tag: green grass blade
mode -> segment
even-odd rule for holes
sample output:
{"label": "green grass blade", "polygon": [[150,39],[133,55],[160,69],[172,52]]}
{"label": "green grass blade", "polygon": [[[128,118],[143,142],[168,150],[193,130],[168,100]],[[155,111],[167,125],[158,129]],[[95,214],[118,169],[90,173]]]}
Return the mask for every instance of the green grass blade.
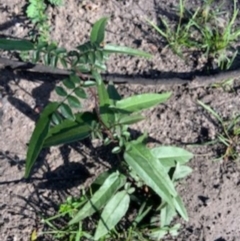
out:
{"label": "green grass blade", "polygon": [[[168,37],[167,33],[166,33],[163,31],[155,24],[151,21],[147,19],[145,20],[161,35],[165,38],[168,39]],[[165,26],[166,28],[167,26],[166,22],[162,20]]]}
{"label": "green grass blade", "polygon": [[197,102],[207,111],[211,114],[223,125],[224,125],[223,122],[223,121],[219,115],[209,106],[203,103],[202,101],[198,100]]}

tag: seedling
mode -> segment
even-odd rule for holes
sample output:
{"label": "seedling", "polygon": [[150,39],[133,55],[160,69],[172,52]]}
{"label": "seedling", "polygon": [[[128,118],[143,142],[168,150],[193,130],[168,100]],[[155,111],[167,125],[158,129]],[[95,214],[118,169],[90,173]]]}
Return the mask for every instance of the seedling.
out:
{"label": "seedling", "polygon": [[237,115],[230,120],[231,121],[225,121],[209,106],[200,101],[197,102],[209,113],[217,120],[220,125],[221,129],[221,133],[217,135],[217,139],[215,143],[222,143],[225,147],[224,154],[219,158],[226,161],[229,160],[237,160],[239,157],[239,153],[240,123],[240,115]]}
{"label": "seedling", "polygon": [[[69,237],[78,240],[83,236],[89,240],[108,240],[126,237],[130,239],[134,236],[157,239],[168,233],[176,234],[176,227],[170,228],[170,222],[177,213],[188,221],[187,212],[175,188],[176,181],[191,173],[191,169],[184,165],[192,158],[192,154],[180,148],[174,147],[156,147],[150,150],[145,144],[146,134],[141,136],[136,140],[132,140],[128,126],[144,119],[140,112],[144,110],[166,101],[170,98],[171,93],[154,94],[149,93],[137,95],[123,99],[112,84],[105,85],[100,74],[101,71],[106,69],[105,62],[111,53],[119,53],[145,57],[151,57],[148,53],[121,46],[103,44],[105,35],[105,26],[108,18],[103,18],[94,24],[90,36],[90,41],[78,46],[73,50],[69,52],[52,44],[44,43],[38,43],[34,44],[25,40],[20,43],[13,40],[0,40],[0,46],[6,49],[23,50],[28,50],[35,63],[42,59],[46,65],[57,66],[59,61],[71,74],[55,90],[58,95],[62,97],[62,101],[49,103],[42,112],[30,139],[27,155],[25,177],[28,178],[40,152],[44,148],[79,141],[89,137],[100,139],[104,145],[114,144],[112,151],[121,161],[117,170],[110,170],[98,177],[82,199],[76,202],[69,201],[60,207],[59,219],[65,213],[68,217],[68,224],[61,228],[53,224],[49,218],[44,220],[52,229],[52,234]],[[90,91],[94,99],[94,110],[90,112],[83,112],[81,102],[87,98],[86,88]],[[127,213],[132,211],[133,206],[136,211],[129,220]],[[91,230],[86,229],[86,224],[91,220],[93,226]],[[166,208],[172,210],[171,215],[164,213]],[[147,222],[152,216],[156,217],[154,222]],[[148,229],[147,233],[142,231]]]}
{"label": "seedling", "polygon": [[[0,47],[8,50],[29,51],[29,59],[36,63],[40,61],[49,66],[56,67],[59,63],[70,73],[62,83],[55,88],[55,92],[62,98],[60,102],[50,102],[41,113],[29,142],[26,160],[25,178],[30,177],[40,152],[44,148],[81,141],[87,138],[100,140],[103,148],[109,144],[113,145],[112,152],[120,162],[115,167],[99,175],[82,197],[76,200],[71,199],[61,206],[57,216],[43,219],[50,228],[49,232],[59,239],[70,240],[79,240],[83,237],[88,240],[132,240],[136,238],[140,240],[149,239],[157,240],[167,234],[176,235],[179,225],[172,226],[171,222],[176,215],[180,215],[184,220],[188,220],[187,212],[175,186],[177,181],[190,174],[192,170],[186,164],[192,158],[192,154],[178,147],[166,146],[160,146],[153,148],[148,148],[146,144],[147,134],[143,134],[136,140],[132,138],[129,126],[146,118],[140,113],[145,110],[167,101],[171,96],[171,92],[161,93],[148,93],[135,95],[124,99],[118,92],[113,83],[105,84],[100,73],[106,70],[106,61],[110,54],[126,54],[148,58],[152,57],[148,53],[122,46],[117,46],[110,44],[104,44],[105,32],[105,27],[107,23],[107,18],[102,18],[93,25],[89,41],[79,45],[70,51],[47,42],[37,42],[0,39]],[[83,111],[82,102],[87,98],[89,91],[93,97],[94,109],[89,111]],[[66,221],[59,227],[59,222],[63,217]]]}

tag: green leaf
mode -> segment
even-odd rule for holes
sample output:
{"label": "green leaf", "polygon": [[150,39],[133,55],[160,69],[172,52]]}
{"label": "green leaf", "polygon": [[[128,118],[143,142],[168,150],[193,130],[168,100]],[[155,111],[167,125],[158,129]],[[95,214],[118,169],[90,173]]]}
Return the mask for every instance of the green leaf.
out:
{"label": "green leaf", "polygon": [[47,51],[50,52],[54,50],[56,50],[57,47],[55,43],[50,43],[47,48]]}
{"label": "green leaf", "polygon": [[39,61],[40,59],[40,51],[39,50],[35,50],[34,52],[33,50],[33,58],[32,56],[33,63],[35,63]]}
{"label": "green leaf", "polygon": [[149,94],[149,93],[137,95],[130,97],[121,100],[116,102],[115,107],[121,109],[128,111],[134,112],[139,111],[150,108],[158,104],[163,103],[167,101],[171,95],[170,91],[162,94],[153,94],[155,93]]}
{"label": "green leaf", "polygon": [[126,145],[126,150],[124,154],[124,158],[130,167],[131,166],[135,173],[150,187],[165,201],[174,209],[173,197],[178,196],[173,183],[165,169],[165,168],[158,159],[151,154],[150,150],[141,143],[131,142]]}
{"label": "green leaf", "polygon": [[58,61],[58,56],[53,55],[51,58],[51,62],[50,65],[54,67],[55,68],[56,68]]}
{"label": "green leaf", "polygon": [[115,194],[105,207],[102,213],[94,236],[95,240],[98,240],[104,236],[110,231],[113,229],[126,213],[129,207],[130,199],[130,197],[126,190],[124,190]]}
{"label": "green leaf", "polygon": [[6,50],[11,51],[9,50],[22,51],[29,51],[34,49],[34,44],[31,42],[27,40],[14,40],[10,39],[0,38],[0,49]]}
{"label": "green leaf", "polygon": [[58,103],[54,102],[49,104],[48,104],[42,112],[39,119],[36,124],[35,128],[30,139],[29,145],[28,147],[26,161],[25,178],[28,178],[30,174],[32,168],[40,152],[43,147],[43,144],[48,134],[50,122],[51,122],[51,117],[52,113],[54,113],[58,107]]}
{"label": "green leaf", "polygon": [[95,43],[95,44],[99,45],[104,41],[105,29],[105,28],[108,18],[104,17],[106,18],[102,18],[96,22],[93,26],[92,31],[91,29],[90,39],[91,43]]}
{"label": "green leaf", "polygon": [[122,99],[121,98],[121,97],[114,85],[113,83],[109,83],[108,88],[107,86],[107,91],[110,99],[113,100],[117,101]]}
{"label": "green leaf", "polygon": [[181,148],[172,146],[161,146],[151,149],[151,154],[161,161],[162,164],[167,167],[173,167],[177,164],[175,163],[178,162],[181,164],[187,163],[192,157],[193,159],[193,154]]}
{"label": "green leaf", "polygon": [[119,153],[121,151],[121,147],[117,146],[112,149],[112,153],[115,154]]}
{"label": "green leaf", "polygon": [[96,85],[96,82],[95,81],[87,80],[89,81],[85,81],[82,86],[85,87],[91,87]]}
{"label": "green leaf", "polygon": [[98,50],[95,52],[95,56],[98,62],[101,63],[102,63],[104,59],[102,58],[104,58],[103,51],[102,50]]}
{"label": "green leaf", "polygon": [[104,46],[104,53],[112,53],[125,54],[134,56],[138,56],[147,58],[151,58],[152,56],[152,55],[146,52],[123,46],[118,46],[110,44],[108,44]]}
{"label": "green leaf", "polygon": [[93,65],[94,65],[96,60],[94,52],[89,52],[88,55],[89,63]]}
{"label": "green leaf", "polygon": [[180,196],[176,196],[178,197],[174,197],[173,202],[174,200],[174,205],[179,214],[182,216],[185,221],[188,221],[189,217],[188,219],[188,215],[185,207]]}
{"label": "green leaf", "polygon": [[92,70],[90,70],[90,66],[85,64],[80,64],[78,65],[74,68],[82,73],[88,73]]}
{"label": "green leaf", "polygon": [[41,50],[46,50],[47,46],[48,46],[48,42],[44,41],[39,41],[37,44],[37,50],[43,51]]}
{"label": "green leaf", "polygon": [[[151,206],[146,207],[146,205],[147,203],[148,202],[144,201],[141,206],[139,210],[138,211],[137,216],[135,218],[133,224],[134,222],[134,226],[137,226],[146,216],[152,209],[152,206]],[[145,210],[145,206],[146,208]]]}
{"label": "green leaf", "polygon": [[183,178],[187,176],[192,172],[192,168],[189,167],[184,165],[180,165],[180,164],[181,163],[177,162],[175,171],[174,172],[172,179],[175,181]]}
{"label": "green leaf", "polygon": [[63,97],[67,96],[67,92],[66,91],[63,87],[58,86],[54,88],[56,89],[55,90],[58,95]]}
{"label": "green leaf", "polygon": [[71,74],[70,77],[71,82],[73,82],[75,84],[80,84],[81,81],[79,77],[75,75]]}
{"label": "green leaf", "polygon": [[81,55],[79,59],[79,63],[84,64],[88,64],[88,57],[87,53],[85,53]]}
{"label": "green leaf", "polygon": [[95,62],[94,66],[99,70],[102,72],[107,70],[107,68],[105,64],[103,63],[101,63]]}
{"label": "green leaf", "polygon": [[108,93],[104,84],[99,73],[96,70],[95,72],[94,70],[93,75],[97,82],[97,88],[99,100],[100,110],[100,115],[103,122],[107,127],[110,127],[114,121],[114,114],[112,110],[110,109],[109,108],[111,101],[109,97]]}
{"label": "green leaf", "polygon": [[91,124],[92,122],[97,120],[96,116],[93,114],[89,112],[84,112],[86,113],[79,113],[75,115],[75,121],[74,121],[67,119],[62,121],[59,125],[55,126],[50,129],[46,139],[45,139],[43,147],[47,147],[78,141],[87,138],[90,134],[92,130],[91,129]]}
{"label": "green leaf", "polygon": [[69,225],[79,222],[87,217],[88,217],[95,213],[95,212],[100,210],[109,200],[114,194],[117,190],[125,184],[126,180],[125,176],[122,175],[116,172],[107,177],[102,186],[95,192],[91,198],[84,206],[69,223]]}
{"label": "green leaf", "polygon": [[154,229],[154,230],[149,233],[151,234],[149,234],[152,239],[155,240],[162,240],[160,239],[164,238],[164,236],[168,234],[168,228],[157,228],[159,229]]}
{"label": "green leaf", "polygon": [[177,212],[171,207],[167,204],[165,204],[165,206],[161,209],[160,218],[161,222],[160,223],[162,228],[166,226],[169,226],[173,219],[177,214]]}
{"label": "green leaf", "polygon": [[64,48],[60,47],[61,48],[57,48],[55,51],[55,52],[57,55],[66,53],[68,51]]}
{"label": "green leaf", "polygon": [[70,78],[66,79],[62,82],[64,86],[68,88],[69,89],[74,89],[75,87],[75,83],[71,80],[71,76]]}
{"label": "green leaf", "polygon": [[50,53],[45,53],[44,58],[44,64],[46,65],[50,65]]}
{"label": "green leaf", "polygon": [[74,121],[75,119],[74,113],[73,115],[71,108],[67,105],[68,104],[62,103],[59,108],[62,115],[67,119],[69,119]]}
{"label": "green leaf", "polygon": [[62,120],[62,119],[58,112],[56,110],[56,112],[52,114],[52,118],[51,121],[56,125],[60,124]]}
{"label": "green leaf", "polygon": [[91,189],[93,185],[99,187],[102,185],[103,185],[104,181],[113,173],[111,170],[108,170],[98,175],[92,184],[91,187]]}
{"label": "green leaf", "polygon": [[69,105],[74,108],[81,108],[82,106],[80,102],[75,96],[69,95],[67,98]]}
{"label": "green leaf", "polygon": [[84,89],[80,87],[78,89],[77,87],[74,91],[74,92],[76,95],[77,96],[80,98],[85,99],[87,99],[87,95]]}
{"label": "green leaf", "polygon": [[92,73],[93,78],[95,79],[97,84],[102,87],[102,85],[103,81],[101,75],[97,72],[99,71],[93,70]]}
{"label": "green leaf", "polygon": [[63,58],[65,57],[61,58],[60,57],[60,61],[63,67],[66,69],[68,68],[68,65],[65,59]]}
{"label": "green leaf", "polygon": [[179,234],[179,230],[181,226],[181,224],[177,223],[179,224],[175,224],[174,226],[169,229],[169,232],[171,236],[177,236]]}
{"label": "green leaf", "polygon": [[120,118],[118,123],[121,124],[127,125],[136,123],[145,119],[145,117],[143,117],[143,116],[139,114],[134,114],[136,115],[125,116],[121,118]]}
{"label": "green leaf", "polygon": [[93,43],[92,45],[92,43],[88,41],[89,42],[86,42],[83,44],[76,47],[80,52],[85,53],[91,50],[94,50],[95,48]]}

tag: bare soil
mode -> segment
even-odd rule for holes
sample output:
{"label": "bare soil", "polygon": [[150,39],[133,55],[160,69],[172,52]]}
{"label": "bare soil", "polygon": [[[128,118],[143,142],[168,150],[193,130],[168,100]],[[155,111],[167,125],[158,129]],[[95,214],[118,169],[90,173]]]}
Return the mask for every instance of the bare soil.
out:
{"label": "bare soil", "polygon": [[[37,106],[42,106],[55,97],[52,91],[55,85],[50,76],[30,74],[15,73],[11,70],[1,68],[0,73],[0,86],[1,90],[0,109],[0,211],[0,241],[28,241],[33,230],[41,228],[40,221],[42,215],[51,214],[68,195],[78,195],[82,187],[88,185],[96,174],[113,165],[112,156],[108,151],[100,147],[95,142],[92,146],[89,141],[43,151],[38,160],[38,168],[29,182],[19,181],[23,176],[27,145],[36,120],[38,116]],[[197,88],[191,83],[183,85],[119,85],[118,88],[123,95],[127,96],[137,93],[172,91],[172,97],[167,103],[145,112],[146,120],[133,128],[139,132],[147,130],[153,141],[165,145],[175,145],[184,147],[196,154],[190,165],[194,170],[192,174],[178,185],[178,189],[181,194],[188,211],[190,219],[188,223],[184,222],[179,236],[174,239],[168,238],[164,240],[219,241],[240,241],[240,227],[239,223],[240,211],[240,170],[238,162],[228,161],[214,161],[224,149],[220,145],[197,145],[215,139],[219,129],[217,122],[213,119],[197,104],[196,100],[201,100],[212,107],[226,120],[239,113],[239,80],[235,79],[234,91],[226,92],[220,88],[204,87]],[[160,74],[191,72],[201,67],[201,63],[190,56],[187,61],[181,59],[165,48],[166,44],[146,23],[145,18],[156,21],[159,14],[167,13],[177,4],[176,0],[163,1],[145,0],[106,0],[86,1],[70,0],[65,2],[64,6],[57,8],[48,7],[48,12],[52,26],[51,37],[64,47],[72,48],[87,39],[91,25],[102,16],[109,16],[109,22],[107,28],[107,41],[145,50],[153,54],[153,58],[149,60],[123,56],[114,56],[110,59],[108,73],[134,74],[148,74],[152,76]],[[27,1],[7,0],[0,0],[0,36],[24,37],[31,27],[23,15],[23,10]],[[188,1],[189,6],[197,6],[198,1]],[[226,1],[226,7],[231,11],[230,1]]]}

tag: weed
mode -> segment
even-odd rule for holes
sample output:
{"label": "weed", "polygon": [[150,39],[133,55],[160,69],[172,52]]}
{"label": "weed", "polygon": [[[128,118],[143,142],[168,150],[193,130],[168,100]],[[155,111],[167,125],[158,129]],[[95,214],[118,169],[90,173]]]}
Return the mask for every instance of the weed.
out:
{"label": "weed", "polygon": [[[92,184],[85,192],[80,199],[68,199],[66,203],[61,205],[57,216],[43,219],[50,228],[49,232],[59,239],[78,240],[83,237],[88,240],[138,240],[151,239],[158,240],[167,234],[176,235],[180,225],[170,226],[173,219],[178,213],[184,220],[188,220],[187,212],[180,197],[177,192],[175,186],[177,181],[191,173],[192,169],[185,165],[192,157],[192,154],[178,147],[166,146],[160,146],[153,148],[148,148],[146,144],[147,134],[143,134],[137,139],[132,139],[129,126],[144,119],[141,111],[165,102],[171,97],[170,92],[160,94],[154,93],[148,93],[122,98],[112,83],[105,84],[101,76],[101,72],[106,70],[106,62],[110,54],[124,54],[149,58],[151,55],[145,52],[122,46],[117,46],[110,44],[104,44],[105,32],[105,27],[107,23],[107,18],[102,18],[94,24],[90,34],[90,40],[77,46],[70,51],[47,42],[37,42],[0,39],[0,46],[5,50],[29,51],[29,58],[34,62],[44,61],[45,65],[56,67],[60,63],[70,74],[60,85],[56,86],[55,91],[63,99],[58,102],[50,102],[41,113],[29,142],[26,160],[25,178],[29,177],[41,150],[48,147],[77,142],[87,138],[98,139],[102,142],[103,148],[109,144],[113,145],[112,153],[116,155],[119,161],[118,166],[99,175]],[[85,112],[82,108],[82,101],[88,97],[88,92],[93,96],[94,110]],[[59,222],[54,223],[54,220],[65,219],[64,225],[59,226]],[[32,236],[36,237],[35,231]]]}
{"label": "weed", "polygon": [[201,33],[202,50],[204,48],[206,56],[210,57],[217,59],[217,63],[219,67],[223,69],[225,64],[227,70],[231,65],[237,54],[237,51],[229,58],[226,52],[229,47],[237,40],[240,34],[240,29],[234,30],[234,24],[239,11],[236,6],[236,0],[234,0],[234,8],[232,18],[226,20],[225,25],[223,18],[217,17],[217,13],[213,14],[215,22],[214,23],[210,22],[205,23],[205,27],[203,29],[202,25],[196,22],[196,26]]}
{"label": "weed", "polygon": [[[227,14],[220,9],[222,5],[218,7],[214,8],[213,5],[214,0],[205,0],[203,6],[197,8],[195,11],[191,11],[185,8],[184,0],[180,0],[178,13],[179,21],[176,28],[172,28],[169,23],[161,18],[161,20],[166,30],[161,29],[151,21],[147,20],[150,24],[159,34],[165,38],[170,48],[176,53],[182,57],[184,49],[186,49],[203,53],[208,63],[216,61],[218,67],[222,69],[226,69],[230,68],[237,54],[237,51],[233,52],[230,51],[232,46],[238,40],[240,33],[240,29],[236,29],[235,26],[236,18],[239,11],[236,6],[236,0],[233,0],[234,6],[233,13],[231,18],[227,17]],[[232,53],[229,56],[228,51]]]}
{"label": "weed", "polygon": [[[48,23],[48,17],[46,13],[47,4],[45,0],[29,0],[29,4],[26,11],[27,16],[33,24],[34,24],[37,31],[34,35],[34,31],[33,30],[30,34],[31,38],[35,41],[44,42],[48,42],[50,38],[49,35],[50,27]],[[59,6],[63,4],[63,0],[48,0],[48,4],[49,3],[55,6]]]}
{"label": "weed", "polygon": [[[29,0],[29,4],[27,7],[26,14],[30,21],[34,24],[34,28],[30,31],[29,30],[28,37],[34,42],[38,42],[39,44],[47,42],[50,42],[50,27],[48,21],[48,17],[46,13],[47,3],[56,6],[61,6],[63,2],[63,0],[48,0],[46,4],[46,0]],[[28,52],[21,51],[19,55],[20,58],[24,61],[31,61],[28,59],[29,55]]]}
{"label": "weed", "polygon": [[222,88],[224,91],[229,92],[234,92],[234,79],[230,78],[220,82],[212,84],[212,87],[215,88]]}
{"label": "weed", "polygon": [[237,160],[239,157],[239,148],[240,128],[240,115],[237,115],[234,117],[229,121],[225,121],[209,106],[200,101],[198,101],[199,104],[217,120],[221,127],[222,133],[218,134],[216,142],[221,143],[225,146],[225,150],[223,156],[219,157],[222,159],[226,161],[227,160]]}
{"label": "weed", "polygon": [[172,29],[172,28],[169,23],[162,18],[160,18],[161,21],[164,27],[164,31],[152,22],[148,20],[147,21],[159,34],[165,38],[167,42],[169,47],[178,55],[182,57],[182,48],[183,46],[188,48],[197,47],[197,43],[191,38],[190,29],[193,27],[194,23],[194,18],[197,16],[198,12],[197,10],[195,13],[187,23],[187,24],[183,23],[183,18],[185,14],[184,13],[185,9],[183,4],[183,0],[180,0],[179,16],[179,20],[176,28]]}

